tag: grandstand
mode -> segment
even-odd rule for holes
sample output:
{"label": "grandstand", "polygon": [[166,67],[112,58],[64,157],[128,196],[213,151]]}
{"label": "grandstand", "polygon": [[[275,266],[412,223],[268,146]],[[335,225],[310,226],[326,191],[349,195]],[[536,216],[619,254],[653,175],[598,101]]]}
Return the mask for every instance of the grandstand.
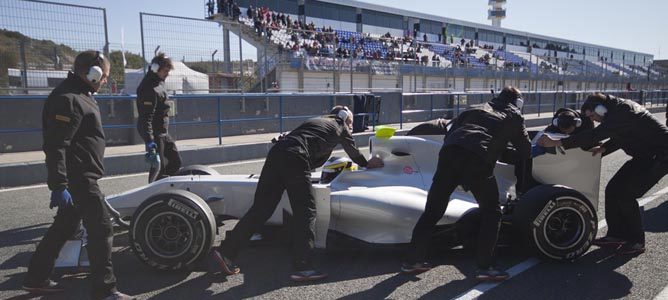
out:
{"label": "grandstand", "polygon": [[630,83],[648,88],[665,88],[666,76],[652,69],[653,55],[607,47],[430,15],[350,0],[238,0],[221,9],[209,18],[221,22],[224,31],[234,29],[235,23],[241,24],[242,39],[254,41],[259,53],[268,53],[264,57],[258,56],[260,69],[257,73],[264,82],[279,82],[282,91],[322,91],[345,92],[396,89],[406,92],[433,90],[451,90],[460,91],[498,89],[507,84],[512,84],[528,90],[556,89],[558,84],[565,90],[586,89],[622,89]]}

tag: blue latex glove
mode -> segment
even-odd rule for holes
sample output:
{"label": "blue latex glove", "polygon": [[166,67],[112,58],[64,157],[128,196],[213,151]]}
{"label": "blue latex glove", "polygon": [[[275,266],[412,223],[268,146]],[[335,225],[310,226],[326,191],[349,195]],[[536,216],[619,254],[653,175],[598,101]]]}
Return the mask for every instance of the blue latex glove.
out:
{"label": "blue latex glove", "polygon": [[150,164],[153,168],[160,166],[160,158],[155,149],[150,149],[145,155],[145,159],[146,163]]}
{"label": "blue latex glove", "polygon": [[533,158],[542,155],[546,153],[546,149],[544,147],[537,145],[532,145],[531,152],[531,157]]}
{"label": "blue latex glove", "polygon": [[153,150],[157,151],[157,144],[154,142],[150,142],[145,144],[145,151],[147,152],[151,152],[149,151]]}
{"label": "blue latex glove", "polygon": [[57,207],[61,208],[66,207],[70,207],[73,205],[73,201],[71,196],[68,190],[65,187],[65,189],[57,191],[52,191],[50,199],[50,206],[49,204],[50,209]]}

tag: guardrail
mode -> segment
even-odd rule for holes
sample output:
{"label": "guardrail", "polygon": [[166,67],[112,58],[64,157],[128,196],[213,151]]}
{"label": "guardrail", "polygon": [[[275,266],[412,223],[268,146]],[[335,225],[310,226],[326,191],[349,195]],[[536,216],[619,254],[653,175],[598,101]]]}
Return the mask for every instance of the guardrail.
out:
{"label": "guardrail", "polygon": [[[198,100],[215,103],[215,114],[208,110],[204,113],[216,116],[202,121],[200,117],[186,121],[175,119],[169,126],[214,125],[217,130],[218,144],[222,145],[224,133],[223,125],[250,122],[273,121],[274,125],[278,124],[278,131],[282,133],[286,131],[285,123],[294,120],[301,120],[320,115],[336,104],[353,105],[353,94],[190,94],[188,95],[175,95],[170,98],[178,102]],[[490,100],[493,96],[489,92],[445,93],[394,94],[398,100],[398,105],[381,100],[384,107],[377,111],[377,105],[371,105],[370,111],[356,112],[354,116],[366,116],[370,118],[368,125],[373,126],[398,122],[401,129],[406,121],[423,121],[442,116],[455,117],[463,110],[471,106]],[[533,92],[523,93],[525,103],[523,109],[524,114],[536,114],[553,113],[560,107],[578,108],[589,93],[581,91],[552,91],[548,92]],[[642,102],[643,105],[651,107],[665,105],[668,100],[668,91],[611,91],[610,94]],[[245,100],[264,100],[263,114],[257,112],[256,117],[240,117],[239,112],[245,110]],[[6,111],[9,101],[29,102],[46,100],[46,96],[42,95],[28,96],[0,96],[0,104]],[[10,126],[0,129],[0,138],[9,134],[34,133],[41,132],[41,128],[19,128]],[[135,96],[101,96],[96,97],[97,102],[109,102],[110,106],[128,101],[135,101]],[[105,124],[103,129],[133,129],[136,125],[136,111],[134,117],[126,116],[128,121],[120,124]],[[293,100],[306,100],[308,106],[289,104]],[[231,110],[229,105],[236,105],[235,101],[240,101],[240,111]],[[387,118],[383,123],[378,119],[381,114]],[[10,122],[21,119],[9,116]],[[193,103],[195,109],[200,109],[199,103]],[[213,106],[208,103],[203,109]],[[390,96],[392,92],[380,97]],[[132,102],[129,107],[135,107]],[[286,110],[289,105],[290,111]]]}

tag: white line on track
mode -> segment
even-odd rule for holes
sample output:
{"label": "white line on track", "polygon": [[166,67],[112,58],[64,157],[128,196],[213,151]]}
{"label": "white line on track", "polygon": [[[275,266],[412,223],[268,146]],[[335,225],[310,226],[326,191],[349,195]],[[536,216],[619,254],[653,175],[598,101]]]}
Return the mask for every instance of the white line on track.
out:
{"label": "white line on track", "polygon": [[668,300],[668,286],[664,288],[657,296],[652,299],[654,300]]}
{"label": "white line on track", "polygon": [[[248,164],[262,162],[266,159],[261,157],[261,159],[257,159],[238,161],[209,165],[209,167],[214,167],[212,168]],[[42,188],[47,186],[47,184],[39,184],[35,185],[16,187],[12,188],[0,189],[0,193],[14,191],[31,189],[38,188]],[[123,178],[127,178],[139,176],[145,176],[149,173],[145,172],[140,173],[136,173],[132,174],[120,175],[104,177],[98,181],[103,181],[116,179]],[[342,153],[344,150],[337,150],[332,153]],[[368,150],[368,147],[361,147],[360,150]]]}
{"label": "white line on track", "polygon": [[[452,299],[461,300],[466,300],[475,299],[481,296],[486,292],[502,284],[504,282],[497,282],[493,283],[480,283],[468,291],[461,294]],[[506,270],[510,276],[508,280],[537,265],[541,262],[539,259],[532,257]],[[668,186],[647,197],[639,199],[638,198],[639,206],[642,207],[668,193]],[[663,299],[668,300],[668,286],[653,300]],[[604,228],[608,225],[605,220],[601,220],[598,225],[599,230]]]}
{"label": "white line on track", "polygon": [[[212,167],[222,167],[238,165],[254,163],[265,161],[264,157],[263,159],[259,159],[239,161],[217,164],[208,166]],[[45,184],[37,184],[39,185],[34,185],[18,187],[4,189],[0,189],[0,193],[5,192],[30,189],[38,188],[42,188],[48,186]],[[149,173],[145,172],[140,173],[104,177],[98,181],[103,181],[116,179],[123,178],[127,178],[139,176],[145,176]]]}

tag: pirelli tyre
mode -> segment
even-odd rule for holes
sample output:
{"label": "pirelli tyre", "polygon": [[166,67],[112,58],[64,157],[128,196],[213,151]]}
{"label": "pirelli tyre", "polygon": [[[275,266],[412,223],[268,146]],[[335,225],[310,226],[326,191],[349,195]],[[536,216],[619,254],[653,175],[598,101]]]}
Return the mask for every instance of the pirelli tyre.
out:
{"label": "pirelli tyre", "polygon": [[163,270],[171,270],[188,269],[196,262],[207,255],[214,242],[216,228],[214,215],[206,203],[198,196],[190,192],[181,190],[171,190],[151,197],[142,203],[135,212],[132,221],[129,232],[129,240],[133,251],[142,262],[156,269]]}
{"label": "pirelli tyre", "polygon": [[219,173],[211,167],[203,165],[189,165],[191,166],[182,167],[176,174],[176,176],[191,175],[219,175]]}
{"label": "pirelli tyre", "polygon": [[597,217],[596,212],[590,201],[583,195],[577,191],[565,186],[555,185],[541,185],[530,190],[522,196],[513,212],[512,225],[517,239],[521,248],[532,254],[538,254],[551,259],[562,261],[571,261],[586,253],[596,235],[597,229]]}

